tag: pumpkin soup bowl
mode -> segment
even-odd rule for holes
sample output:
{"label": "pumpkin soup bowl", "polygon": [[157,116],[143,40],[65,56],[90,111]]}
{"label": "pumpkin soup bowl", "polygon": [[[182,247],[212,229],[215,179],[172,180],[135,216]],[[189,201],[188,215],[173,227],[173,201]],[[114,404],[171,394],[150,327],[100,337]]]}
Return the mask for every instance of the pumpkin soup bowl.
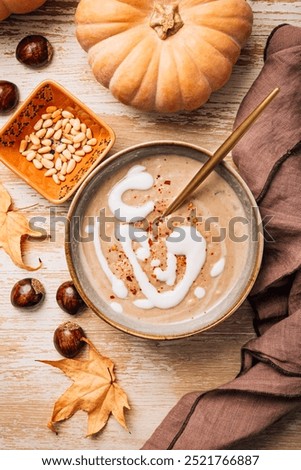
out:
{"label": "pumpkin soup bowl", "polygon": [[[43,196],[54,204],[61,204],[71,197],[89,174],[100,162],[110,150],[115,140],[115,135],[113,131],[103,120],[84,104],[58,83],[50,80],[46,80],[39,84],[12,115],[0,131],[0,161],[9,168]],[[57,114],[62,113],[74,117],[78,124],[85,126],[84,129],[89,129],[89,136],[93,138],[93,146],[88,146],[87,152],[80,152],[82,156],[66,154],[64,158],[57,151],[58,146],[63,138],[69,136],[64,134],[66,129],[61,115],[48,119],[50,109]],[[70,171],[57,170],[57,174],[63,173],[61,179],[55,182],[52,175],[47,174],[47,168],[52,172],[57,166],[58,157],[65,159],[66,167],[69,160],[77,159],[69,165]],[[44,129],[46,136],[37,139],[40,148],[35,150],[38,159],[44,158],[45,166],[32,160],[32,156],[26,155],[35,143],[30,138],[34,133],[37,137]],[[54,131],[57,120],[61,121],[63,130],[60,137],[56,140]],[[51,130],[53,135],[47,139],[47,130]],[[49,153],[45,154],[48,144],[52,146],[47,149]],[[46,155],[49,159],[50,163],[45,162]],[[64,148],[68,149],[68,144],[64,144]],[[42,122],[42,115],[44,119],[43,124],[37,125]],[[41,126],[40,132],[36,130]],[[24,142],[24,149],[21,148]]]}
{"label": "pumpkin soup bowl", "polygon": [[[180,142],[156,141],[134,146],[117,153],[102,163],[89,175],[76,194],[69,209],[65,246],[67,261],[73,281],[84,301],[99,317],[120,330],[139,337],[158,340],[187,337],[211,328],[226,319],[241,305],[255,282],[261,263],[263,244],[262,224],[257,205],[247,185],[233,168],[224,162],[217,166],[213,173],[177,213],[169,216],[170,230],[165,233],[160,232],[160,214],[186,183],[188,178],[212,155],[200,147]],[[138,233],[145,235],[146,239],[124,238],[132,225],[125,220],[115,222],[119,216],[116,207],[138,211],[149,206],[153,214],[159,214],[159,232],[155,233],[156,224],[153,217],[138,220]],[[189,235],[198,233],[198,239],[181,240],[171,243],[176,231],[185,230]],[[217,229],[231,226],[235,219],[238,230],[217,233]],[[194,276],[183,296],[180,290],[193,270]],[[155,205],[151,205],[152,197],[156,198]],[[171,274],[173,281],[169,283]]]}

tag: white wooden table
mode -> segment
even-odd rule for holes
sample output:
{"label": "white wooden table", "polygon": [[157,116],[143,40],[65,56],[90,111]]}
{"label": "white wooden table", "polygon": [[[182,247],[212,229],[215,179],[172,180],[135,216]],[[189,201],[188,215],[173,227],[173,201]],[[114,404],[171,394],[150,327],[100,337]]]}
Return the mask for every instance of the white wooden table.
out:
{"label": "white wooden table", "polygon": [[[116,330],[99,319],[89,309],[74,318],[81,325],[100,351],[115,361],[118,381],[128,394],[132,410],[126,414],[130,433],[123,430],[112,417],[104,431],[92,439],[85,438],[87,416],[82,411],[60,426],[59,436],[54,434],[46,427],[55,400],[71,383],[60,371],[34,361],[38,359],[60,359],[53,346],[52,333],[59,324],[71,318],[56,306],[55,295],[60,283],[69,279],[64,253],[64,226],[57,221],[55,235],[51,241],[27,242],[25,251],[27,261],[34,263],[41,257],[44,266],[34,275],[46,285],[47,297],[42,307],[32,313],[17,310],[10,305],[10,290],[15,282],[29,274],[16,268],[4,252],[0,250],[0,448],[6,449],[138,449],[149,436],[172,406],[185,393],[194,390],[208,390],[231,379],[238,372],[240,364],[240,347],[254,335],[250,309],[247,302],[229,319],[216,328],[198,336],[172,342],[155,342],[132,337]],[[270,1],[250,1],[254,12],[254,27],[252,35],[227,85],[213,96],[203,108],[193,112],[167,116],[145,114],[120,104],[96,82],[88,65],[86,55],[75,39],[74,13],[78,2],[74,0],[48,0],[41,9],[29,15],[12,17],[0,24],[0,79],[7,79],[17,83],[21,93],[21,100],[25,99],[35,86],[44,79],[54,79],[70,90],[102,117],[114,128],[117,138],[113,151],[120,150],[130,145],[156,139],[184,140],[214,150],[229,133],[240,102],[262,67],[264,45],[269,34],[274,27],[282,23],[301,25],[301,2],[292,0],[288,2]],[[239,447],[249,449],[295,449],[301,447],[301,412],[278,422],[261,436]],[[33,71],[20,65],[15,58],[15,47],[22,37],[36,33],[43,33],[55,47],[55,57],[48,67],[38,71]],[[17,208],[38,204],[23,211],[28,216],[38,215],[47,218],[43,227],[50,231],[50,204],[1,164],[0,179],[10,193]],[[56,209],[58,216],[65,216],[69,207],[68,203]],[[7,118],[0,116],[0,127],[4,124]]]}

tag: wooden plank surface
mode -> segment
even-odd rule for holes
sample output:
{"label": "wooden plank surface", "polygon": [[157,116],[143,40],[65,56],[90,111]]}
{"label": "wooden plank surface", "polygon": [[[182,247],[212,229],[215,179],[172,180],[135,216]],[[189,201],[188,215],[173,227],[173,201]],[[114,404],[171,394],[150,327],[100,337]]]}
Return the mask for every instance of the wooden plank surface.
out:
{"label": "wooden plank surface", "polygon": [[[39,359],[58,359],[60,355],[53,349],[52,334],[58,324],[71,318],[57,307],[55,299],[56,290],[60,283],[69,279],[63,248],[64,228],[62,223],[57,222],[55,236],[51,240],[40,242],[26,242],[26,260],[33,263],[41,256],[44,266],[35,275],[46,285],[47,297],[43,307],[33,312],[18,311],[11,306],[9,298],[11,287],[21,278],[26,277],[27,273],[15,267],[2,250],[0,254],[0,448],[6,449],[138,449],[148,437],[169,410],[183,394],[195,390],[208,390],[233,378],[240,368],[240,348],[246,341],[254,336],[251,311],[247,302],[229,319],[214,329],[192,338],[170,342],[149,341],[132,337],[116,330],[100,320],[88,309],[75,318],[100,351],[115,361],[118,380],[129,396],[131,411],[126,414],[130,433],[125,431],[111,418],[104,431],[92,439],[85,438],[86,414],[80,413],[61,425],[58,437],[46,428],[54,402],[71,382],[59,372],[35,361]],[[117,138],[113,152],[133,144],[158,139],[184,140],[214,150],[230,132],[239,104],[263,65],[262,55],[266,40],[273,28],[282,23],[301,24],[301,1],[280,2],[250,1],[254,12],[254,27],[252,36],[242,54],[227,85],[213,96],[205,106],[197,111],[168,116],[142,113],[118,103],[109,93],[96,82],[88,65],[86,55],[75,40],[74,13],[78,2],[71,0],[48,0],[44,6],[30,15],[14,16],[0,24],[0,77],[17,83],[23,100],[40,81],[53,78],[67,88],[107,121],[114,128]],[[301,449],[301,412],[280,421],[260,436],[245,444],[245,449]],[[11,193],[16,207],[37,206],[23,210],[28,217],[36,215],[46,217],[42,227],[50,231],[50,204],[0,163],[0,180]],[[53,43],[55,54],[52,63],[44,69],[33,71],[20,65],[15,58],[15,46],[26,34],[43,33]],[[57,208],[57,216],[66,216],[69,203]],[[0,127],[4,124],[7,118],[0,116]]]}

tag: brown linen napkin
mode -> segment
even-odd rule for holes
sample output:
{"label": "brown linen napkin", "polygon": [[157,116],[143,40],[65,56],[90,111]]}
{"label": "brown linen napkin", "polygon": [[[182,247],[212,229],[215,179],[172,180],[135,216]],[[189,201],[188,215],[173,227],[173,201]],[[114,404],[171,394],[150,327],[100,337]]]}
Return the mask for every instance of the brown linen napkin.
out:
{"label": "brown linen napkin", "polygon": [[239,441],[256,434],[288,413],[301,407],[301,190],[301,29],[290,25],[281,25],[273,31],[268,40],[265,52],[265,65],[241,105],[237,116],[235,127],[277,85],[282,90],[238,145],[233,153],[234,161],[256,197],[266,228],[264,259],[260,273],[249,298],[255,313],[254,324],[258,337],[248,342],[242,349],[242,365],[240,373],[233,381],[205,394],[195,392],[185,395],[170,412],[143,447],[145,449],[224,449],[237,445]]}

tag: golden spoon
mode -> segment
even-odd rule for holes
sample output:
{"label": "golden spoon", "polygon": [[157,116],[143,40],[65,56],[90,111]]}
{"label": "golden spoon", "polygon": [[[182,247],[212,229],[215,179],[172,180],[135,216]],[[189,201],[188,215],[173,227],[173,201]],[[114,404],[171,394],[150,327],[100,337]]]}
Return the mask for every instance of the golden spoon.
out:
{"label": "golden spoon", "polygon": [[275,88],[252,112],[236,129],[215,152],[196,174],[187,185],[169,206],[165,211],[162,217],[166,217],[180,207],[187,197],[192,194],[195,189],[203,182],[214,169],[217,164],[221,162],[243,136],[255,121],[260,114],[279,92],[280,88]]}

